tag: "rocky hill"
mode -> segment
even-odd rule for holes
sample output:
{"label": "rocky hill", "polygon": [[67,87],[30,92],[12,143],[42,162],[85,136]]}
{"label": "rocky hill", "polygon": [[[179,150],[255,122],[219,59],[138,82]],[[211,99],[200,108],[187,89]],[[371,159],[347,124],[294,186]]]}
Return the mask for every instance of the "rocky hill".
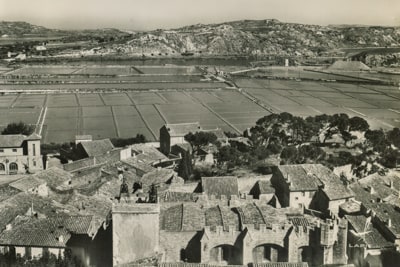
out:
{"label": "rocky hill", "polygon": [[370,47],[387,47],[400,46],[400,27],[361,26],[355,25],[351,26],[339,25],[322,26],[290,23],[286,23],[275,20],[245,20],[216,24],[205,25],[201,24],[188,26],[176,29],[151,31],[147,32],[137,32],[128,43],[113,48],[126,53],[160,54],[179,53],[187,51],[205,54],[230,54],[253,55],[310,56],[325,56],[339,55],[344,52],[338,50],[339,48]]}
{"label": "rocky hill", "polygon": [[26,22],[18,22],[0,21],[0,36],[6,35],[12,37],[20,37],[26,35],[42,35],[53,34],[61,32],[63,31],[57,30],[50,29],[40,26],[33,25]]}
{"label": "rocky hill", "polygon": [[[276,20],[244,20],[217,24],[198,24],[175,29],[162,29],[145,32],[127,33],[115,30],[69,31],[67,35],[90,38],[90,35],[115,35],[119,32],[123,34],[122,42],[110,42],[97,51],[102,54],[149,55],[150,56],[178,54],[187,51],[204,55],[224,55],[228,54],[251,55],[300,56],[308,57],[321,56],[335,56],[344,54],[341,48],[384,47],[393,47],[400,46],[400,27],[363,26],[355,25],[336,25],[323,26],[280,22]],[[52,30],[22,22],[0,22],[0,35],[9,34],[15,35],[54,32],[58,30]]]}

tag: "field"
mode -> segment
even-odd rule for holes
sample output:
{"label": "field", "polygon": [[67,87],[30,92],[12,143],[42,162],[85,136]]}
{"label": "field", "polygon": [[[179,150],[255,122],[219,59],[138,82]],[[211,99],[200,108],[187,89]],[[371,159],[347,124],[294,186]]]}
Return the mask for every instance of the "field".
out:
{"label": "field", "polygon": [[400,102],[399,91],[396,87],[339,83],[294,81],[253,79],[237,79],[235,83],[251,95],[260,100],[278,112],[286,111],[301,116],[311,116],[322,114],[346,113],[352,116],[360,116],[366,118],[373,128],[385,128],[400,127]]}
{"label": "field", "polygon": [[[220,90],[214,92],[204,91],[133,92],[125,93],[58,94],[38,95],[34,94],[8,95],[0,97],[1,112],[0,123],[3,126],[12,121],[22,121],[36,125],[42,106],[47,107],[47,111],[42,134],[44,143],[71,141],[77,134],[91,134],[95,139],[119,137],[132,137],[138,133],[143,134],[150,140],[157,140],[159,130],[164,123],[177,123],[199,121],[205,129],[214,129],[218,127],[231,132],[240,132],[251,125],[259,118],[270,113],[237,92],[232,90]],[[6,103],[19,103],[13,107]],[[237,110],[237,105],[242,105],[241,109]]]}
{"label": "field", "polygon": [[[248,127],[252,127],[258,119],[273,112],[289,112],[299,116],[342,113],[364,117],[373,128],[383,128],[400,127],[400,96],[399,89],[394,87],[319,81],[274,80],[247,78],[235,78],[234,81],[242,90],[227,88],[227,83],[205,80],[196,67],[170,66],[111,66],[43,66],[25,67],[5,72],[3,79],[8,82],[0,84],[0,89],[3,93],[0,97],[0,129],[10,122],[21,121],[34,125],[43,125],[42,133],[44,143],[73,141],[76,135],[91,134],[95,139],[119,137],[125,138],[143,134],[151,141],[158,140],[160,126],[167,123],[200,122],[205,129],[221,128],[225,131],[240,133]],[[288,77],[296,77],[297,70],[293,69],[288,73]],[[284,70],[270,68],[278,74],[285,76]],[[318,77],[318,73],[306,72],[309,78]]]}

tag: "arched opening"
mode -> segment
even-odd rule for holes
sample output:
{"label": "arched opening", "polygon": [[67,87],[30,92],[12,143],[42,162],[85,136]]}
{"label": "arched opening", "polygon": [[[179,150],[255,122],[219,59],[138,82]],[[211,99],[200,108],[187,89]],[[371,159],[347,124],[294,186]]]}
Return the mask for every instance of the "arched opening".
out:
{"label": "arched opening", "polygon": [[287,261],[287,250],[284,248],[278,245],[274,244],[263,244],[259,245],[253,249],[253,262],[256,263],[279,262],[282,262]]}
{"label": "arched opening", "polygon": [[9,168],[10,175],[11,174],[16,174],[18,171],[18,167],[17,163],[14,162],[10,163]]}
{"label": "arched opening", "polygon": [[301,262],[311,262],[312,258],[312,251],[310,247],[308,246],[298,247],[298,261]]}
{"label": "arched opening", "polygon": [[215,263],[221,265],[237,265],[241,264],[241,254],[239,249],[231,245],[223,244],[225,245],[220,245],[215,247],[211,249],[210,254],[210,262]]}
{"label": "arched opening", "polygon": [[0,163],[0,174],[4,174],[5,172],[5,165],[2,163]]}

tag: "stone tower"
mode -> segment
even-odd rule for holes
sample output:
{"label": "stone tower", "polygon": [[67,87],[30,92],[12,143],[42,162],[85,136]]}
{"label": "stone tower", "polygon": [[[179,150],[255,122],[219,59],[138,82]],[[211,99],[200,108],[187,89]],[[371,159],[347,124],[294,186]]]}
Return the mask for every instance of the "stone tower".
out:
{"label": "stone tower", "polygon": [[112,211],[112,220],[113,266],[132,262],[141,259],[153,256],[158,252],[159,240],[159,220],[160,208],[158,204],[148,203],[114,203]]}

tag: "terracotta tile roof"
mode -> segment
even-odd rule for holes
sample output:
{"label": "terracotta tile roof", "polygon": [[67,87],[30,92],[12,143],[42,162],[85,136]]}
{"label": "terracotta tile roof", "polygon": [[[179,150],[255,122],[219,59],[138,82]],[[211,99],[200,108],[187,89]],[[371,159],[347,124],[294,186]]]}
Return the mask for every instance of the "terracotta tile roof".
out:
{"label": "terracotta tile roof", "polygon": [[155,168],[151,166],[152,165],[147,162],[141,160],[141,159],[133,157],[127,159],[122,161],[123,162],[135,168],[136,169],[140,170],[145,173],[150,172],[154,170],[155,170]]}
{"label": "terracotta tile roof", "polygon": [[34,217],[28,217],[17,217],[13,223],[11,229],[3,231],[0,235],[0,244],[3,245],[27,246],[42,247],[65,247],[72,234],[87,234],[93,217],[89,216],[56,217],[39,219]]}
{"label": "terracotta tile roof", "polygon": [[205,220],[204,211],[200,205],[193,203],[184,203],[182,212],[183,212],[182,223],[182,231],[198,231],[204,228],[205,222]]}
{"label": "terracotta tile roof", "polygon": [[249,224],[256,225],[257,228],[259,224],[266,224],[267,226],[276,225],[282,225],[288,222],[288,215],[293,216],[293,214],[301,214],[298,210],[291,208],[283,208],[277,209],[269,205],[258,205],[254,203],[250,203],[236,208],[240,216],[242,224]]}
{"label": "terracotta tile roof", "polygon": [[166,169],[163,168],[159,169],[154,169],[150,172],[147,173],[142,176],[141,181],[144,186],[149,186],[153,184],[163,184],[168,182],[175,176],[177,176],[176,172],[170,169]]}
{"label": "terracotta tile roof", "polygon": [[26,136],[26,140],[41,140],[42,137],[36,133],[35,132],[33,133],[27,137]]}
{"label": "terracotta tile roof", "polygon": [[168,158],[156,148],[145,144],[135,144],[131,146],[132,152],[136,152],[135,153],[138,158],[151,164],[160,160],[167,160]]}
{"label": "terracotta tile roof", "polygon": [[215,229],[216,226],[223,226],[223,230],[225,231],[229,231],[229,226],[234,226],[234,230],[239,230],[239,215],[234,210],[229,207],[225,206],[214,206],[216,207],[212,207],[205,210],[205,225],[211,227],[211,230]]}
{"label": "terracotta tile roof", "polygon": [[350,198],[354,196],[354,193],[350,189],[345,186],[338,176],[333,173],[330,169],[320,164],[304,164],[302,165],[306,172],[317,177],[324,185],[323,190],[330,200],[334,200],[341,199]]}
{"label": "terracotta tile roof", "polygon": [[303,167],[303,165],[281,165],[277,167],[282,174],[284,178],[291,182],[289,187],[291,191],[317,191],[319,186],[323,184],[317,177],[313,175],[309,175]]}
{"label": "terracotta tile roof", "polygon": [[0,185],[0,202],[5,200],[21,192],[21,191],[15,188],[11,187],[10,188],[8,184],[2,184],[4,185]]}
{"label": "terracotta tile roof", "polygon": [[27,175],[27,176],[18,180],[14,182],[9,184],[9,186],[17,189],[23,192],[27,192],[27,191],[37,187],[41,185],[46,184],[46,181],[37,178],[31,175]]}
{"label": "terracotta tile roof", "polygon": [[7,224],[14,220],[18,215],[25,215],[31,208],[33,206],[35,212],[44,216],[49,217],[54,216],[58,214],[74,214],[73,210],[66,211],[66,207],[61,204],[54,201],[49,201],[49,199],[23,192],[21,192],[1,202],[0,203],[0,232],[5,228]]}
{"label": "terracotta tile roof", "polygon": [[260,194],[274,194],[275,192],[275,190],[271,185],[270,181],[261,180],[257,182],[258,188],[259,186]]}
{"label": "terracotta tile roof", "polygon": [[391,226],[386,226],[387,230],[391,232],[396,238],[400,238],[400,215],[399,208],[391,204],[387,203],[371,203],[370,208],[375,212],[377,217],[383,222],[386,223],[390,218],[391,222]]}
{"label": "terracotta tile roof", "polygon": [[25,141],[26,136],[22,135],[0,135],[0,148],[6,148],[17,147],[21,147],[23,142]]}
{"label": "terracotta tile roof", "polygon": [[320,164],[301,164],[297,165],[283,165],[277,166],[285,179],[289,178],[290,184],[290,191],[317,191],[320,186],[330,200],[342,199],[346,198],[350,198],[354,196],[353,192],[348,188],[341,182],[339,177],[334,174],[330,169]]}
{"label": "terracotta tile roof", "polygon": [[98,156],[105,154],[110,151],[114,149],[114,147],[110,140],[108,139],[105,139],[101,140],[96,140],[88,142],[84,142],[80,143],[85,151],[89,157]]}
{"label": "terracotta tile roof", "polygon": [[394,244],[385,239],[378,230],[374,227],[371,222],[367,228],[365,228],[367,218],[362,215],[347,215],[345,216],[348,221],[351,227],[360,237],[358,242],[367,244],[368,248],[377,248],[394,247]]}
{"label": "terracotta tile roof", "polygon": [[376,197],[381,199],[385,199],[392,195],[398,197],[398,192],[400,189],[400,178],[395,172],[391,172],[386,175],[381,176],[377,173],[368,176],[359,180],[358,181],[359,185],[365,189],[373,187],[373,193]]}
{"label": "terracotta tile roof", "polygon": [[187,123],[171,124],[167,124],[164,126],[167,130],[169,133],[171,137],[182,137],[189,133],[190,132],[194,133],[202,129],[199,123],[197,122],[193,122],[195,123]]}
{"label": "terracotta tile roof", "polygon": [[34,174],[33,176],[36,178],[47,182],[47,185],[52,188],[56,188],[61,186],[65,183],[72,180],[73,174],[71,174],[71,173],[59,168],[55,167],[51,167],[47,169]]}
{"label": "terracotta tile roof", "polygon": [[225,176],[223,177],[202,177],[202,180],[201,180],[203,192],[210,196],[213,195],[218,198],[219,198],[223,195],[227,197],[228,198],[233,195],[238,195],[238,181],[237,177],[231,176]]}
{"label": "terracotta tile roof", "polygon": [[103,223],[107,221],[110,214],[111,214],[112,204],[112,200],[104,198],[105,197],[94,195],[96,196],[87,196],[76,193],[74,193],[67,201],[63,203],[66,208],[73,207],[75,212],[77,212],[79,215],[92,216],[92,219],[90,227],[88,231],[88,236],[94,237],[99,229]]}
{"label": "terracotta tile roof", "polygon": [[228,231],[230,225],[234,225],[237,231],[239,228],[239,217],[237,213],[229,207],[217,206],[207,208],[195,203],[184,203],[172,206],[171,206],[161,210],[160,223],[160,229],[168,231],[201,231],[206,226],[210,226],[212,230],[217,226],[223,226],[224,231]]}

